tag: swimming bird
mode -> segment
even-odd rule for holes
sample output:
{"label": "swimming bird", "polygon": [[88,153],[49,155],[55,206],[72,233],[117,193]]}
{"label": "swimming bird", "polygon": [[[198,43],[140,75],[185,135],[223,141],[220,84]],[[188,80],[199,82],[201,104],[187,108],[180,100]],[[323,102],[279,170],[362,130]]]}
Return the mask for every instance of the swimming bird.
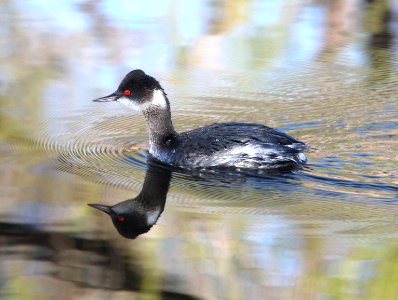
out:
{"label": "swimming bird", "polygon": [[115,227],[121,236],[134,240],[139,235],[148,232],[158,220],[164,209],[171,178],[171,171],[164,166],[159,165],[155,160],[149,159],[147,162],[148,168],[141,192],[135,198],[126,200],[111,206],[99,204],[87,204],[90,206],[104,212],[110,216]]}
{"label": "swimming bird", "polygon": [[260,124],[231,122],[227,123],[216,123],[180,133],[175,130],[172,122],[170,104],[167,95],[161,85],[154,77],[147,75],[144,71],[137,69],[128,73],[121,82],[115,92],[107,96],[92,100],[98,102],[118,101],[130,108],[141,110],[149,128],[149,154],[164,163],[186,169],[260,169],[295,168],[305,163],[307,159],[304,153],[306,144],[280,131]]}

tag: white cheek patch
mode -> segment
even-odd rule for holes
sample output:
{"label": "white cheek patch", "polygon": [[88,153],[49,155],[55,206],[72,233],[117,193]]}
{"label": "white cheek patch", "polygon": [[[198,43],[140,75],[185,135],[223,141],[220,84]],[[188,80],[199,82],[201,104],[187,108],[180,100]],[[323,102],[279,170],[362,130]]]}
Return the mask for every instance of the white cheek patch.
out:
{"label": "white cheek patch", "polygon": [[118,102],[122,103],[124,105],[129,108],[134,110],[139,111],[141,110],[139,105],[138,105],[133,101],[125,97],[122,97],[118,99]]}
{"label": "white cheek patch", "polygon": [[141,104],[136,103],[135,101],[123,96],[123,97],[119,98],[118,101],[127,107],[131,109],[140,111],[144,111],[155,108],[167,109],[167,101],[164,95],[162,90],[154,90],[152,99]]}
{"label": "white cheek patch", "polygon": [[148,225],[154,225],[158,219],[159,217],[162,212],[160,208],[156,208],[155,210],[151,211],[147,214],[147,221]]}
{"label": "white cheek patch", "polygon": [[156,109],[166,110],[168,106],[167,105],[167,101],[163,93],[163,91],[159,90],[154,90],[152,99],[148,101],[145,101],[141,106],[142,111],[150,111]]}
{"label": "white cheek patch", "polygon": [[164,94],[162,90],[154,90],[153,95],[153,97],[150,103],[151,103],[151,105],[160,107],[161,108],[167,108],[167,103]]}

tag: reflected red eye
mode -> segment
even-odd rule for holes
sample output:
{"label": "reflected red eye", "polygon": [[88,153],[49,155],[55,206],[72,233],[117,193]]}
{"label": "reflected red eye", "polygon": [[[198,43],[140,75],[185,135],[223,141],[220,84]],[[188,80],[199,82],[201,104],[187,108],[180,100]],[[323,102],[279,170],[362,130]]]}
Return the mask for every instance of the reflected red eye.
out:
{"label": "reflected red eye", "polygon": [[120,216],[117,216],[118,221],[120,222],[124,222],[125,219],[124,216],[118,215]]}
{"label": "reflected red eye", "polygon": [[122,93],[126,96],[128,96],[132,93],[131,92],[130,90],[126,90]]}

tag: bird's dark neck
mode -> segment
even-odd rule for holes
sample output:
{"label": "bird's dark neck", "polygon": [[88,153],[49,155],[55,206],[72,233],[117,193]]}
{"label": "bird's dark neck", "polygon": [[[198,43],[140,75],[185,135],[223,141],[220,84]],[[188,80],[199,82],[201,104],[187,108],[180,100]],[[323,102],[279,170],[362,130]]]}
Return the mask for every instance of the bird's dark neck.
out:
{"label": "bird's dark neck", "polygon": [[171,117],[170,106],[168,99],[163,91],[157,91],[157,93],[154,97],[154,101],[143,109],[143,113],[146,119],[149,129],[149,139],[150,147],[157,147],[168,146],[169,140],[175,138],[177,134],[172,123]]}
{"label": "bird's dark neck", "polygon": [[141,193],[137,196],[136,200],[140,201],[142,206],[149,210],[149,211],[159,207],[159,212],[162,212],[164,207],[171,179],[171,171],[155,165],[150,161],[148,161],[149,167],[146,173],[145,179]]}

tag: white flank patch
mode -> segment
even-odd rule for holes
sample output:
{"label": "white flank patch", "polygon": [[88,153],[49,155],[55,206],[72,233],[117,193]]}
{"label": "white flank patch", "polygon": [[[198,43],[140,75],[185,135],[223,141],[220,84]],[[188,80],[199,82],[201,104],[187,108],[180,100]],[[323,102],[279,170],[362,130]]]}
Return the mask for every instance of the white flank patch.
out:
{"label": "white flank patch", "polygon": [[[302,163],[306,162],[307,159],[303,153],[298,153],[296,158],[295,158],[293,154],[285,154],[278,151],[278,150],[271,147],[267,148],[263,146],[254,144],[247,144],[249,145],[237,146],[230,149],[218,152],[210,156],[206,157],[201,157],[200,165],[205,166],[228,165],[238,167],[251,167],[251,164],[255,162],[254,158],[258,158],[266,164],[275,164],[275,163],[291,161],[296,162],[297,159]],[[269,155],[273,155],[275,157],[270,158]]]}
{"label": "white flank patch", "polygon": [[239,156],[243,154],[247,154],[250,157],[254,157],[259,155],[263,155],[275,152],[275,150],[261,147],[262,146],[257,146],[250,144],[247,145],[234,147],[230,150],[227,150],[227,153],[224,154],[234,156]]}
{"label": "white flank patch", "polygon": [[307,159],[304,153],[300,153],[299,152],[298,157],[301,162],[306,162],[307,160]]}
{"label": "white flank patch", "polygon": [[209,157],[203,157],[203,163],[207,165],[231,164],[235,165],[235,159],[241,160],[243,154],[247,155],[246,160],[249,161],[253,157],[263,157],[266,159],[264,156],[271,153],[275,153],[275,150],[266,148],[257,145],[250,144],[242,146],[236,146],[231,149],[221,151],[216,154]]}

